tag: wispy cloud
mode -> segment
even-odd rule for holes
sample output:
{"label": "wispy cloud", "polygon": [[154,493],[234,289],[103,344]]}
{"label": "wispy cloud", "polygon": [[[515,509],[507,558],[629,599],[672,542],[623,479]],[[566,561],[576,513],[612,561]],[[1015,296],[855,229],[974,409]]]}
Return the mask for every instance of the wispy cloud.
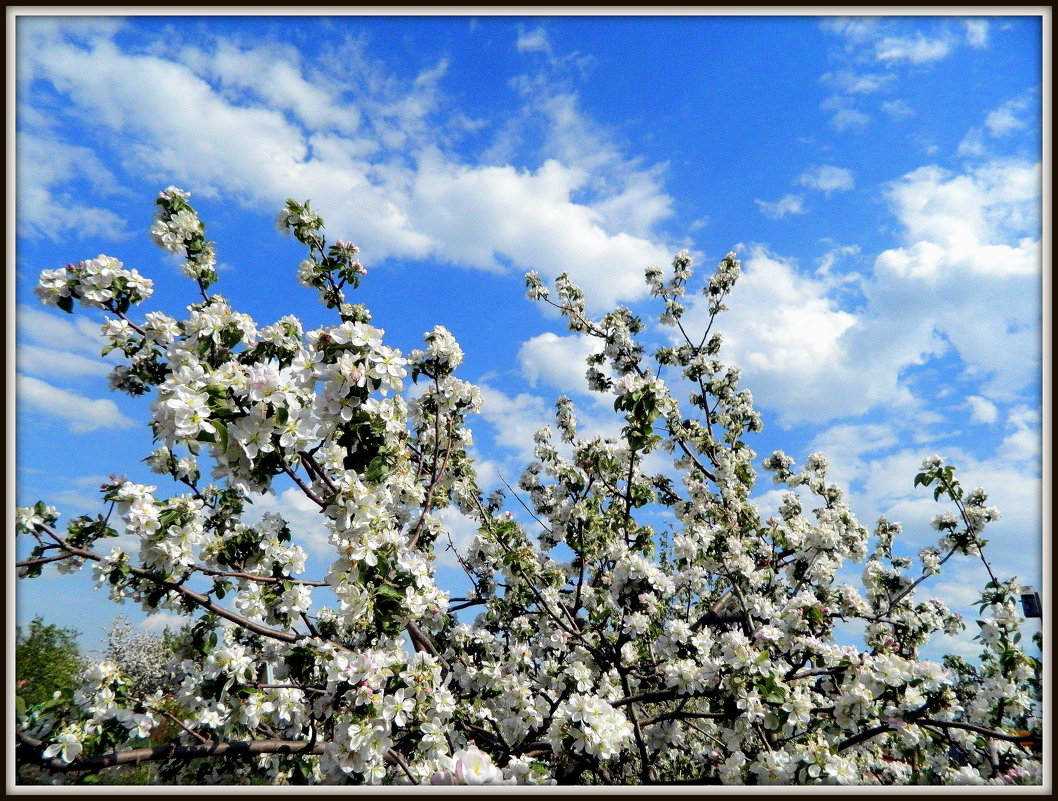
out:
{"label": "wispy cloud", "polygon": [[885,113],[891,117],[897,119],[909,117],[914,115],[915,111],[911,108],[907,102],[901,99],[882,102],[882,108]]}
{"label": "wispy cloud", "polygon": [[50,132],[31,134],[23,132],[18,135],[17,163],[20,178],[17,187],[17,220],[20,233],[25,236],[58,240],[65,238],[123,240],[130,236],[126,221],[109,209],[87,203],[77,194],[64,189],[73,179],[88,179],[101,195],[113,190],[118,181],[89,148],[63,141]]}
{"label": "wispy cloud", "polygon": [[804,206],[803,199],[800,195],[788,194],[776,201],[766,201],[759,199],[754,200],[763,216],[773,219],[780,219],[791,214],[795,215],[804,214],[807,210]]}
{"label": "wispy cloud", "polygon": [[871,119],[868,114],[855,107],[855,101],[848,97],[838,94],[825,99],[821,104],[821,108],[826,111],[832,112],[830,119],[831,126],[840,132],[865,128]]}
{"label": "wispy cloud", "polygon": [[19,403],[24,403],[39,412],[69,422],[71,430],[75,433],[84,433],[103,428],[128,428],[136,426],[136,422],[122,414],[114,402],[106,399],[94,400],[53,386],[39,379],[19,374],[17,378],[17,396]]}
{"label": "wispy cloud", "polygon": [[979,49],[988,47],[989,21],[982,19],[970,19],[963,21],[964,31],[966,43],[971,47]]}
{"label": "wispy cloud", "polygon": [[820,79],[822,83],[846,94],[868,94],[878,92],[890,87],[896,78],[895,74],[877,73],[859,73],[852,70],[841,70],[836,72],[825,73]]}
{"label": "wispy cloud", "polygon": [[796,182],[804,186],[821,191],[828,195],[837,192],[850,191],[854,186],[854,177],[851,170],[830,165],[818,165],[810,168],[800,175]]}
{"label": "wispy cloud", "polygon": [[967,397],[967,403],[971,411],[970,422],[976,422],[990,425],[995,422],[998,416],[998,410],[996,405],[992,402],[980,396],[972,395]]}
{"label": "wispy cloud", "polygon": [[26,344],[20,344],[17,349],[17,368],[20,373],[42,376],[59,375],[79,376],[86,375],[104,376],[111,370],[111,366],[100,360],[88,358],[74,353]]}
{"label": "wispy cloud", "polygon": [[919,33],[909,37],[886,37],[875,43],[875,56],[879,61],[888,62],[906,62],[912,64],[923,64],[939,60],[948,56],[951,51],[951,42],[946,38],[929,38]]}
{"label": "wispy cloud", "polygon": [[1019,115],[1029,107],[1029,99],[1025,97],[1019,97],[1006,102],[999,107],[989,112],[985,119],[984,126],[992,136],[999,137],[1008,135],[1016,131],[1027,127],[1027,121]]}
{"label": "wispy cloud", "polygon": [[550,56],[552,51],[549,39],[546,31],[543,28],[539,27],[529,31],[520,31],[516,41],[516,49],[520,52],[544,52]]}

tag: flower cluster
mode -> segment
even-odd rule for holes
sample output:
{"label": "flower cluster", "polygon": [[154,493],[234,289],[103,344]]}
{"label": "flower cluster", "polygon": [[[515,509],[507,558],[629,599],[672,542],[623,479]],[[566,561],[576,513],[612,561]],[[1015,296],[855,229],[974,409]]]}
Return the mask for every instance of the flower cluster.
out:
{"label": "flower cluster", "polygon": [[153,282],[142,276],[134,269],[126,269],[120,260],[102,254],[95,258],[68,265],[64,268],[43,271],[35,292],[45,304],[54,305],[67,312],[72,312],[74,300],[80,301],[86,307],[102,308],[122,313],[128,310],[130,306],[149,298],[153,292]]}

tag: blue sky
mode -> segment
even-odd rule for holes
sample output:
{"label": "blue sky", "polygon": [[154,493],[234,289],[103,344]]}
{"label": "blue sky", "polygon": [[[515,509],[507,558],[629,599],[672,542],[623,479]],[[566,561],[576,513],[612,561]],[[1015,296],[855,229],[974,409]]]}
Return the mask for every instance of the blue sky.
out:
{"label": "blue sky", "polygon": [[[904,523],[908,554],[936,541],[927,521],[940,509],[911,482],[922,457],[938,452],[956,465],[967,487],[984,486],[1003,514],[989,549],[998,570],[1041,586],[1041,19],[1020,16],[843,18],[825,17],[22,17],[17,19],[17,502],[45,499],[70,516],[100,510],[93,489],[112,472],[158,484],[140,461],[151,449],[146,401],[109,393],[95,317],[43,308],[30,292],[40,270],[107,253],[156,281],[151,307],[177,316],[194,297],[175,263],[147,237],[156,192],[172,183],[190,191],[222,263],[218,291],[263,325],[294,312],[311,328],[333,321],[294,277],[301,250],[274,230],[274,219],[285,198],[312,199],[331,235],[355,241],[370,272],[353,301],[368,304],[391,346],[410,351],[436,323],[451,328],[468,354],[461,376],[482,385],[486,405],[474,428],[484,478],[515,482],[556,396],[570,393],[587,428],[616,430],[608,399],[587,396],[581,360],[590,348],[524,296],[523,271],[570,272],[599,313],[620,302],[649,315],[642,269],[688,247],[705,274],[731,249],[739,252],[745,272],[722,322],[726,357],[740,364],[767,426],[752,444],[762,457],[779,446],[799,460],[823,449],[866,525],[883,513]],[[37,615],[78,627],[91,646],[116,612],[144,616],[91,593],[88,575],[23,582],[17,588],[19,621]],[[316,566],[323,564],[322,529],[291,488],[262,503],[301,526]],[[968,560],[931,583],[936,594],[967,612],[984,573]],[[449,518],[457,543],[473,533],[465,518]],[[762,480],[759,503],[774,509],[779,493]],[[967,637],[937,645],[974,654]]]}

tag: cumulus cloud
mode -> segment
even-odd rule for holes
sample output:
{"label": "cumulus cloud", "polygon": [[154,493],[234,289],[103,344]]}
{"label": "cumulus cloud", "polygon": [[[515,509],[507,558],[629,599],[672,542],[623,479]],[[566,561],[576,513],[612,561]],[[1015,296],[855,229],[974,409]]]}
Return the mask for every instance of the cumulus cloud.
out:
{"label": "cumulus cloud", "polygon": [[854,178],[851,170],[830,165],[817,165],[802,173],[797,182],[804,186],[821,191],[828,195],[833,193],[851,190],[854,186]]}
{"label": "cumulus cloud", "polygon": [[478,532],[478,524],[476,520],[453,507],[448,507],[440,513],[442,527],[446,534],[439,537],[434,544],[435,564],[440,567],[460,568],[459,557],[466,557],[468,548]]}
{"label": "cumulus cloud", "polygon": [[527,393],[512,396],[485,383],[479,385],[483,401],[481,415],[495,432],[494,441],[509,452],[514,452],[522,461],[531,455],[533,447],[533,436],[540,428],[554,424],[553,410],[541,397]]}
{"label": "cumulus cloud", "polygon": [[333,548],[328,541],[329,533],[326,528],[319,506],[305,495],[303,491],[296,487],[289,487],[278,492],[259,494],[251,496],[251,506],[246,517],[246,522],[252,524],[260,521],[265,513],[279,514],[289,525],[294,542],[303,546],[308,554],[317,557],[333,555]]}
{"label": "cumulus cloud", "polygon": [[545,159],[525,167],[461,160],[448,145],[464,126],[453,124],[438,87],[447,66],[444,61],[407,82],[387,74],[354,42],[325,62],[304,64],[291,51],[246,47],[220,38],[174,54],[121,50],[107,37],[82,40],[45,27],[24,42],[26,70],[67,100],[69,113],[122,140],[125,168],[166,183],[174,179],[204,195],[223,195],[254,207],[279,208],[289,194],[325,199],[319,208],[334,229],[350,231],[368,259],[430,259],[483,270],[538,269],[550,277],[567,271],[600,307],[643,296],[642,269],[646,264],[666,261],[673,250],[654,228],[671,213],[671,199],[661,190],[661,168],[639,165],[580,112],[575,93],[537,82],[522,91],[530,119],[546,121]]}
{"label": "cumulus cloud", "polygon": [[779,219],[792,214],[797,215],[806,213],[802,197],[794,194],[788,194],[773,202],[754,199],[762,215],[771,219]]}
{"label": "cumulus cloud", "polygon": [[575,392],[579,394],[599,396],[589,390],[585,376],[587,356],[602,351],[602,341],[596,338],[580,335],[559,336],[547,331],[524,342],[518,352],[518,359],[523,375],[534,388],[541,381],[561,392]]}
{"label": "cumulus cloud", "polygon": [[[873,404],[902,397],[894,366],[862,362],[858,355],[871,339],[857,316],[842,309],[831,294],[831,282],[801,274],[794,264],[756,247],[743,260],[743,273],[732,293],[729,310],[717,320],[716,327],[724,334],[723,358],[743,367],[744,382],[764,408],[778,412],[781,425],[808,419],[825,419],[863,412]],[[688,324],[704,326],[703,305],[694,301]]]}
{"label": "cumulus cloud", "polygon": [[990,143],[988,139],[996,139],[1006,137],[1017,131],[1027,128],[1029,124],[1025,116],[1031,105],[1031,98],[1027,94],[1007,101],[989,112],[985,117],[983,125],[972,126],[958,145],[957,152],[960,156],[979,158],[988,155]]}
{"label": "cumulus cloud", "polygon": [[102,428],[128,428],[137,425],[134,421],[122,414],[114,402],[106,399],[94,400],[53,386],[39,379],[19,374],[17,378],[17,398],[19,403],[23,403],[40,412],[69,422],[71,430],[76,433],[86,433]]}
{"label": "cumulus cloud", "polygon": [[[886,187],[886,199],[901,229],[903,243],[876,256],[872,273],[855,281],[861,299],[854,311],[845,310],[839,284],[827,269],[808,276],[793,263],[756,246],[745,256],[743,273],[732,294],[731,307],[716,323],[726,336],[724,356],[741,366],[746,384],[764,408],[778,413],[781,425],[810,420],[821,422],[864,413],[877,406],[901,409],[903,414],[920,413],[924,399],[916,398],[905,371],[952,349],[979,383],[972,393],[993,403],[1011,401],[1037,377],[1040,361],[1037,333],[1040,307],[1025,299],[1037,297],[1040,265],[1039,218],[1039,164],[991,162],[958,175],[931,165],[911,172]],[[702,304],[695,304],[687,320],[704,325]]]}
{"label": "cumulus cloud", "polygon": [[1037,334],[1040,307],[1025,299],[1037,297],[1041,261],[1039,233],[1039,165],[1019,162],[992,162],[962,174],[954,174],[933,166],[917,169],[891,185],[886,197],[904,229],[904,246],[883,251],[876,259],[874,277],[865,291],[872,311],[892,324],[920,330],[924,319],[950,342],[964,362],[987,379],[976,393],[994,401],[1012,398],[1036,376],[1040,362]]}
{"label": "cumulus cloud", "polygon": [[1010,412],[1007,419],[1007,428],[1012,431],[1004,439],[998,451],[999,456],[1012,462],[1037,462],[1040,456],[1042,443],[1040,428],[1040,415],[1038,411],[1022,405],[1016,405]]}

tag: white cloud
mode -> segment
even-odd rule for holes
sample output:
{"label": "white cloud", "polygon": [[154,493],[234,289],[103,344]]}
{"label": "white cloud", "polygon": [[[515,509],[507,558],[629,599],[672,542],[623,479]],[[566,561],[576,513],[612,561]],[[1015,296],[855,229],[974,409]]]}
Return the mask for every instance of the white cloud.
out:
{"label": "white cloud", "polygon": [[884,423],[846,423],[833,426],[817,434],[806,448],[806,453],[822,452],[832,464],[827,477],[847,488],[865,477],[869,466],[869,456],[887,452],[900,441],[894,426]]}
{"label": "white cloud", "polygon": [[543,52],[551,55],[551,47],[547,33],[543,28],[538,28],[531,31],[520,31],[516,43],[516,49],[520,52]]}
{"label": "white cloud", "polygon": [[70,237],[115,240],[127,239],[130,235],[126,221],[112,211],[85,203],[82,196],[62,188],[74,179],[86,179],[96,194],[112,194],[118,181],[89,148],[63,142],[49,132],[43,132],[31,126],[29,130],[23,129],[17,136],[17,166],[19,177],[16,188],[17,217],[20,234],[36,238],[47,238],[57,241]]}
{"label": "white cloud", "polygon": [[972,395],[967,397],[967,403],[971,410],[971,414],[970,421],[990,425],[996,421],[998,414],[998,409],[996,405],[990,401],[980,396]]}
{"label": "white cloud", "polygon": [[904,228],[905,246],[883,251],[876,260],[874,279],[866,291],[873,310],[898,325],[920,328],[924,317],[953,345],[965,363],[989,378],[976,393],[994,400],[1010,399],[1038,373],[1040,358],[1038,345],[1039,305],[1030,301],[1039,297],[1038,283],[1041,260],[1039,234],[1039,165],[1016,162],[992,162],[957,176],[936,167],[919,168],[891,185],[887,194],[891,207]]}
{"label": "white cloud", "polygon": [[895,80],[896,76],[891,74],[871,73],[856,73],[850,70],[843,70],[838,72],[826,73],[820,78],[823,83],[847,94],[868,94],[880,91],[886,88]]}
{"label": "white cloud", "polygon": [[[16,330],[19,341],[17,348],[17,369],[22,373],[43,377],[56,376],[106,376],[113,366],[98,358],[105,341],[101,335],[99,325],[85,317],[53,314],[27,305],[18,306]],[[116,352],[109,360],[114,363],[118,358]],[[28,344],[27,339],[37,344]]]}
{"label": "white cloud", "polygon": [[102,361],[59,350],[29,345],[19,345],[17,349],[17,370],[22,373],[47,377],[55,375],[88,375],[105,376],[111,369],[110,365]]}
{"label": "white cloud", "polygon": [[509,452],[513,451],[522,461],[530,457],[533,449],[533,436],[540,428],[550,425],[554,422],[552,411],[542,398],[526,393],[511,396],[484,383],[479,384],[483,400],[481,415],[493,428],[496,433],[493,438],[496,444]]}
{"label": "white cloud", "polygon": [[1001,138],[1028,127],[1028,123],[1022,114],[1029,109],[1031,102],[1031,95],[1024,95],[1007,101],[987,114],[982,126],[974,126],[969,129],[958,147],[957,152],[959,156],[979,158],[984,156],[989,152],[986,137]]}
{"label": "white cloud", "polygon": [[1027,127],[1026,121],[1017,115],[1028,108],[1029,102],[1027,98],[1022,97],[1008,101],[992,111],[987,115],[984,123],[985,127],[992,136],[999,137],[1008,135],[1017,130]]}
{"label": "white cloud", "polygon": [[438,537],[434,544],[435,564],[440,567],[461,568],[457,556],[466,558],[468,547],[477,534],[479,526],[477,521],[453,507],[448,507],[439,514],[443,530],[448,534]]}
{"label": "white cloud", "polygon": [[518,353],[518,359],[523,375],[534,388],[540,380],[561,392],[574,392],[584,395],[591,394],[585,376],[587,366],[584,360],[591,354],[601,352],[603,343],[597,338],[580,335],[558,336],[550,331],[534,337],[523,343]]}
{"label": "white cloud", "polygon": [[289,487],[281,491],[251,496],[251,506],[246,517],[246,522],[250,524],[259,522],[267,511],[279,515],[289,524],[293,542],[303,546],[308,554],[318,557],[333,556],[333,548],[328,541],[329,533],[324,523],[324,518],[319,506],[305,495],[301,488]]}
{"label": "white cloud", "polygon": [[862,277],[856,273],[846,270],[839,276],[833,274],[833,269],[840,261],[859,257],[862,249],[856,245],[836,245],[829,250],[816,260],[818,265],[815,272],[819,276],[823,278],[833,276],[835,281],[841,284],[861,282]]}
{"label": "white cloud", "polygon": [[412,188],[410,211],[429,240],[452,261],[488,269],[499,269],[498,255],[504,257],[520,270],[537,269],[550,278],[565,270],[585,289],[593,308],[610,307],[620,299],[634,299],[647,294],[642,276],[645,265],[669,261],[671,249],[626,233],[608,234],[601,224],[601,214],[571,200],[573,193],[584,187],[587,174],[549,159],[537,172],[521,171],[509,166],[473,168],[424,159]]}
{"label": "white cloud", "polygon": [[[1037,255],[1028,236],[1038,230],[1040,207],[1040,165],[1010,161],[994,161],[958,175],[935,166],[922,167],[909,173],[888,186],[887,196],[896,215],[905,228],[905,239],[909,242],[932,242],[951,252],[969,258],[967,266],[983,274],[1005,275],[1031,274],[1038,271]],[[1003,240],[1011,240],[1021,250],[1014,259],[1008,258],[990,264],[980,258],[999,254],[978,252],[981,246],[999,245]]]}
{"label": "white cloud", "polygon": [[986,149],[984,139],[984,133],[981,127],[971,127],[959,144],[957,148],[957,155],[967,157],[979,157],[985,154]]}
{"label": "white cloud", "polygon": [[[743,261],[743,273],[733,291],[728,310],[718,319],[715,327],[724,334],[722,358],[743,368],[744,383],[763,407],[776,411],[783,426],[805,419],[825,419],[863,412],[877,402],[903,398],[897,382],[897,367],[878,361],[862,362],[861,349],[871,346],[870,336],[857,316],[842,310],[831,296],[831,282],[801,275],[794,266],[757,247]],[[702,304],[693,301],[686,323],[700,327],[704,324]]]}
{"label": "white cloud", "polygon": [[830,122],[835,129],[841,132],[858,128],[862,129],[869,123],[870,119],[869,115],[859,110],[852,108],[845,107],[837,109],[831,117]]}
{"label": "white cloud", "polygon": [[107,341],[102,337],[100,324],[84,316],[51,313],[28,305],[21,305],[17,307],[16,320],[16,331],[19,339],[29,338],[41,346],[76,352],[98,358]]}
{"label": "white cloud", "polygon": [[1011,462],[1037,462],[1040,457],[1042,443],[1040,428],[1040,416],[1038,411],[1024,406],[1019,405],[1012,409],[1007,420],[1007,426],[1013,430],[1002,442],[998,451],[999,456]]}
{"label": "white cloud", "polygon": [[172,612],[162,611],[149,614],[139,625],[142,630],[151,634],[160,635],[167,629],[174,631],[178,631],[192,619],[185,615]]}
{"label": "white cloud", "polygon": [[103,399],[93,400],[53,386],[41,380],[20,374],[17,378],[17,401],[46,414],[70,422],[70,429],[76,433],[84,433],[103,428],[128,428],[136,425],[135,421],[123,415],[113,401]]}
{"label": "white cloud", "polygon": [[970,19],[963,21],[966,43],[970,46],[978,49],[987,47],[988,43],[989,24],[987,20],[981,19]]}
{"label": "white cloud", "polygon": [[763,215],[772,219],[780,219],[791,214],[803,214],[807,211],[804,207],[802,197],[794,194],[787,194],[777,201],[771,202],[758,199],[754,201]]}
{"label": "white cloud", "polygon": [[825,18],[820,22],[822,28],[842,36],[853,42],[863,42],[876,36],[881,22],[878,17],[847,17]]}
{"label": "white cloud", "polygon": [[671,199],[660,190],[660,167],[645,167],[624,156],[610,136],[580,113],[574,93],[536,84],[526,95],[527,115],[547,121],[545,151],[552,155],[535,168],[463,163],[444,148],[459,126],[448,126],[437,85],[444,73],[444,61],[410,82],[394,79],[368,60],[355,43],[326,61],[328,90],[320,89],[322,74],[285,51],[270,53],[225,42],[181,52],[177,58],[123,51],[106,39],[81,42],[53,34],[38,55],[25,55],[35,76],[50,83],[85,122],[123,140],[126,168],[165,183],[175,181],[202,195],[223,195],[257,207],[278,208],[289,195],[327,199],[317,204],[331,228],[355,238],[367,260],[378,263],[390,258],[432,259],[481,269],[538,269],[551,277],[566,270],[600,307],[643,296],[642,270],[647,264],[667,261],[673,249],[651,229],[671,213]]}
{"label": "white cloud", "polygon": [[[491,442],[502,450],[502,462],[494,467],[513,485],[532,456],[535,433],[546,426],[555,429],[555,410],[553,398],[548,399],[529,393],[510,395],[482,381],[478,383],[483,399],[481,415],[492,429]],[[575,405],[574,410],[577,421],[578,436],[584,438],[596,437],[619,438],[624,419],[615,413],[606,395],[592,395],[601,402],[591,406]],[[643,470],[656,472],[668,468],[668,456],[654,452]],[[553,435],[553,442],[561,452],[569,456],[568,446]]]}
{"label": "white cloud", "polygon": [[834,192],[850,191],[854,186],[854,178],[851,170],[830,165],[817,165],[804,172],[798,179],[798,183],[804,186],[821,191],[829,195]]}
{"label": "white cloud", "polygon": [[360,126],[362,112],[355,103],[344,102],[340,95],[331,91],[329,83],[310,73],[305,75],[297,49],[271,43],[267,47],[243,48],[219,39],[212,51],[186,49],[182,55],[195,70],[219,82],[231,100],[237,101],[243,96],[241,90],[247,90],[270,107],[289,112],[302,124],[317,131],[330,129],[350,133],[356,132]]}
{"label": "white cloud", "polygon": [[906,37],[887,37],[875,42],[875,56],[878,60],[888,62],[907,62],[913,64],[921,64],[939,60],[944,58],[951,52],[951,45],[947,38],[929,39],[917,31],[914,36]]}
{"label": "white cloud", "polygon": [[890,101],[883,101],[882,108],[885,113],[891,117],[898,119],[914,116],[915,112],[905,101],[901,99]]}
{"label": "white cloud", "polygon": [[[929,166],[908,173],[887,188],[886,196],[906,243],[877,255],[872,274],[857,280],[858,306],[854,313],[843,308],[840,282],[826,269],[809,278],[790,263],[759,248],[751,249],[729,305],[716,324],[726,337],[723,357],[742,366],[744,379],[762,407],[777,413],[782,426],[809,420],[820,422],[864,413],[877,406],[900,410],[901,415],[921,414],[926,399],[916,398],[906,371],[952,349],[979,383],[968,393],[996,402],[1014,400],[1038,375],[1040,360],[1038,342],[1040,307],[1030,299],[1039,297],[1039,165],[993,161],[960,175]],[[702,304],[693,303],[688,322],[704,324]]]}

